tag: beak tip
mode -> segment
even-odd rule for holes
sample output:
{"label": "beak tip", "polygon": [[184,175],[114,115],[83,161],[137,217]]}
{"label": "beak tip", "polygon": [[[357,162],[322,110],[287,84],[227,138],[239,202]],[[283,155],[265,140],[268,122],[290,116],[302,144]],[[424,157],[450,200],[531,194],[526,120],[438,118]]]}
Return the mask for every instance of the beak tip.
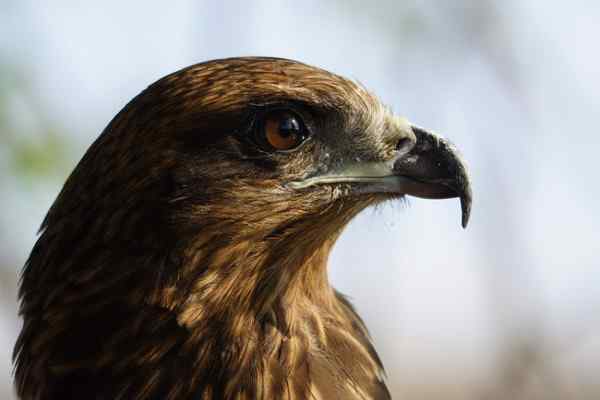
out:
{"label": "beak tip", "polygon": [[[417,141],[411,152],[410,163],[403,158],[398,159],[394,166],[394,171],[401,171],[399,175],[413,177],[421,183],[434,182],[441,182],[446,189],[445,196],[434,197],[425,195],[423,190],[416,196],[428,198],[444,198],[459,197],[461,205],[461,224],[464,229],[469,223],[472,201],[472,194],[468,166],[455,146],[447,140],[435,134],[413,125],[412,129]],[[439,185],[434,187],[439,189]]]}
{"label": "beak tip", "polygon": [[461,220],[461,224],[464,230],[467,226],[470,218],[471,210],[472,199],[471,195],[470,190],[464,195],[460,197],[461,209],[461,213],[462,215]]}

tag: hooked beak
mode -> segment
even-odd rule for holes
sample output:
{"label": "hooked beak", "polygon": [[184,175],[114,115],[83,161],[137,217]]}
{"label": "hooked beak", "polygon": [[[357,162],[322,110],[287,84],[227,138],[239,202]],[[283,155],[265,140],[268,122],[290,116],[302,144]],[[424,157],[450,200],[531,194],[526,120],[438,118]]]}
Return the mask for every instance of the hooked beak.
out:
{"label": "hooked beak", "polygon": [[462,213],[462,227],[466,228],[470,215],[472,200],[472,193],[466,164],[454,146],[446,140],[421,128],[412,126],[416,141],[410,150],[387,162],[372,162],[354,163],[332,173],[310,177],[303,180],[289,183],[289,188],[300,189],[315,185],[345,183],[351,184],[355,192],[362,193],[393,193],[431,199],[445,199],[459,197]]}

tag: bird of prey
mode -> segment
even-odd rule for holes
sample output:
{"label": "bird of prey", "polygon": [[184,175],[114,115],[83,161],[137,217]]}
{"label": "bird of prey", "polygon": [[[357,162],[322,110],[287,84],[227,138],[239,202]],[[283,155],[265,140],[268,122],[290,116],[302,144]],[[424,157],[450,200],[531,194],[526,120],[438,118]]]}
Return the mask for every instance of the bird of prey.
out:
{"label": "bird of prey", "polygon": [[389,399],[382,367],[364,324],[345,297],[332,288],[327,277],[327,258],[336,240],[349,221],[363,209],[377,203],[409,195],[426,198],[461,198],[463,226],[468,222],[472,193],[465,164],[452,144],[394,114],[362,86],[324,70],[286,59],[250,57],[216,60],[194,65],[162,78],[140,93],[117,114],[78,163],[43,221],[39,237],[22,272],[20,296],[23,327],[14,350],[16,392],[21,399]]}

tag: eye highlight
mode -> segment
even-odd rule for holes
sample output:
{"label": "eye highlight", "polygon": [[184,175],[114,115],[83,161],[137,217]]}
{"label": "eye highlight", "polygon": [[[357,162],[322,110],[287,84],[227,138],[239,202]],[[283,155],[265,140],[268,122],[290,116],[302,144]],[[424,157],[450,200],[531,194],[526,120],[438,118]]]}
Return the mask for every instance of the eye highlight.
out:
{"label": "eye highlight", "polygon": [[307,139],[309,135],[305,125],[300,116],[293,112],[288,110],[278,110],[267,113],[256,127],[255,136],[258,144],[266,151],[289,151],[295,149]]}

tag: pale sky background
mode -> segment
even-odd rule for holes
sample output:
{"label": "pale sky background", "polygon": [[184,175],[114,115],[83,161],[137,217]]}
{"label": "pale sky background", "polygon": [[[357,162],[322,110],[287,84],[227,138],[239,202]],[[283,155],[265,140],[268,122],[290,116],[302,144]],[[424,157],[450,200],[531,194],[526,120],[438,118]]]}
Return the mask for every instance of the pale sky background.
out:
{"label": "pale sky background", "polygon": [[12,171],[9,148],[0,149],[0,268],[4,268],[0,309],[0,398],[12,398],[10,355],[19,328],[14,297],[17,275],[35,240],[37,228],[69,172],[108,122],[130,99],[158,78],[188,65],[215,58],[244,55],[266,55],[293,58],[360,81],[399,114],[454,141],[470,164],[474,195],[473,212],[468,230],[461,229],[458,200],[432,201],[413,199],[364,212],[351,224],[337,244],[329,264],[332,284],[351,297],[366,321],[387,369],[389,385],[399,398],[410,387],[433,381],[456,386],[472,384],[476,389],[449,389],[474,399],[493,382],[514,339],[542,347],[543,362],[572,387],[595,379],[591,371],[600,369],[600,187],[598,178],[600,97],[600,2],[577,0],[566,2],[534,0],[480,1],[381,1],[371,7],[357,0],[324,2],[222,1],[125,2],[108,0],[91,5],[72,1],[3,1],[0,8],[0,66],[8,71],[0,82],[10,87],[14,79],[26,82],[27,92],[15,91],[1,105],[9,110],[9,128],[18,135],[43,136],[45,123],[54,125],[67,140],[64,156],[65,170],[44,179],[23,178]]}

